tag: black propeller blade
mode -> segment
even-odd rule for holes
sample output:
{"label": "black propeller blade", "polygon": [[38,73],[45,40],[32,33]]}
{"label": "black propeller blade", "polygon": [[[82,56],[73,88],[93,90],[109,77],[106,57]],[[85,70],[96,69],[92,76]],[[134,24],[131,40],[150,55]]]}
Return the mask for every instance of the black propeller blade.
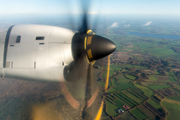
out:
{"label": "black propeller blade", "polygon": [[88,16],[87,16],[90,4],[91,0],[81,0],[82,12],[82,22],[80,23],[82,23],[79,29],[79,33],[86,34],[89,29],[88,26],[88,19],[87,21],[88,17],[87,19]]}

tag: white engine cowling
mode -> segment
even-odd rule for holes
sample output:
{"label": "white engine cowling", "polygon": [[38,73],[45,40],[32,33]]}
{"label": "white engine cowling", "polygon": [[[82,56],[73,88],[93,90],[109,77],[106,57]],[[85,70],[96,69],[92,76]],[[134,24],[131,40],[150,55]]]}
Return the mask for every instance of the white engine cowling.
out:
{"label": "white engine cowling", "polygon": [[0,60],[0,75],[6,77],[10,77],[14,78],[30,80],[47,81],[65,81],[63,74],[64,67],[74,61],[72,54],[71,44],[74,33],[73,31],[63,28],[51,26],[39,25],[16,25],[10,27],[7,29],[0,29],[0,50],[1,48],[0,55],[3,57]]}

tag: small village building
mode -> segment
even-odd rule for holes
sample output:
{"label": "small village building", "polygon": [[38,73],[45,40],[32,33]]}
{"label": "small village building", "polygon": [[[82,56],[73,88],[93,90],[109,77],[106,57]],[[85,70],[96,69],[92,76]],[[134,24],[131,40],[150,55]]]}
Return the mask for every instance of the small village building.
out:
{"label": "small village building", "polygon": [[119,113],[125,113],[123,112],[125,111],[120,108],[119,107],[116,111]]}

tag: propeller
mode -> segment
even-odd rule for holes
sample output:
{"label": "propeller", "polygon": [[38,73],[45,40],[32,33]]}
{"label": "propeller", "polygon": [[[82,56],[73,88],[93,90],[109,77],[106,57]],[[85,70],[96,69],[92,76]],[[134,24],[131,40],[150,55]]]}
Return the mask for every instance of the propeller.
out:
{"label": "propeller", "polygon": [[[84,102],[83,101],[84,104],[78,107],[73,107],[76,109],[81,109],[81,115],[82,119],[87,119],[86,110],[91,106],[93,102],[96,98],[98,94],[98,89],[96,89],[95,85],[95,81],[93,78],[93,64],[95,61],[105,57],[112,53],[116,48],[116,45],[110,40],[104,37],[97,35],[94,34],[89,31],[88,20],[88,14],[87,14],[90,2],[89,2],[82,0],[81,3],[82,1],[83,14],[81,23],[82,23],[77,33],[73,36],[72,43],[72,52],[74,60],[71,64],[65,67],[64,71],[64,75],[65,79],[69,82],[78,82],[81,78],[81,76],[85,75],[84,80],[82,84],[85,83]],[[99,120],[102,112],[104,102],[102,100],[101,102],[101,106],[98,111],[98,113],[96,116],[95,120]],[[108,65],[106,83],[105,87],[105,91],[107,91],[109,76],[109,75],[110,55],[108,58],[109,63]]]}

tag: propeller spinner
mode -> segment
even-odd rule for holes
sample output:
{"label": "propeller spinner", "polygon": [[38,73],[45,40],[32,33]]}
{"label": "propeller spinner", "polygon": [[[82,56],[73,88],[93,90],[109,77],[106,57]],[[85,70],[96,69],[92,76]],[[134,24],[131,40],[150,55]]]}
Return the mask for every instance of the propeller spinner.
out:
{"label": "propeller spinner", "polygon": [[91,35],[79,33],[76,33],[73,38],[72,45],[72,51],[74,59],[77,60],[84,52],[87,56],[89,61],[92,62],[92,61],[100,59],[112,53],[116,48],[115,44],[113,42],[106,38],[96,35]]}

